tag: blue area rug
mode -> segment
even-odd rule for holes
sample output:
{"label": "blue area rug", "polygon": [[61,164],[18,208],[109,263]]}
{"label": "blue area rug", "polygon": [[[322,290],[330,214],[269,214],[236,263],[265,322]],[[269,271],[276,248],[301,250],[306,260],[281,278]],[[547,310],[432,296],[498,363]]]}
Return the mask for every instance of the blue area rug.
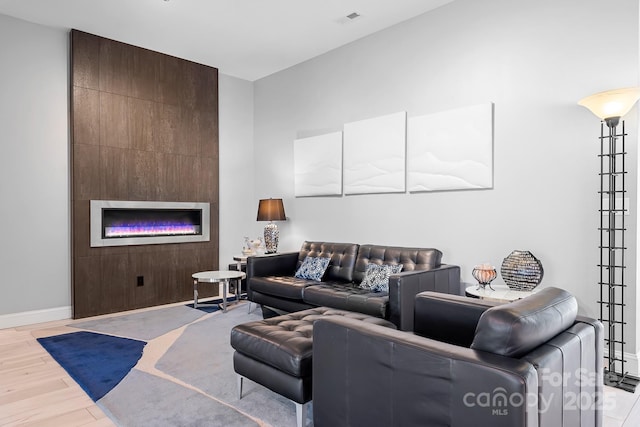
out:
{"label": "blue area rug", "polygon": [[[221,305],[223,301],[222,298],[203,302],[199,301],[197,309],[205,312],[210,313],[222,310]],[[229,303],[234,303],[237,297],[233,296],[227,298],[227,308],[229,308]],[[190,304],[185,305],[190,308],[194,308],[194,304],[190,302]]]}
{"label": "blue area rug", "polygon": [[126,338],[122,338],[84,331],[37,339],[38,341],[69,374],[93,400],[97,401],[116,386],[136,364],[142,355],[145,342]]}

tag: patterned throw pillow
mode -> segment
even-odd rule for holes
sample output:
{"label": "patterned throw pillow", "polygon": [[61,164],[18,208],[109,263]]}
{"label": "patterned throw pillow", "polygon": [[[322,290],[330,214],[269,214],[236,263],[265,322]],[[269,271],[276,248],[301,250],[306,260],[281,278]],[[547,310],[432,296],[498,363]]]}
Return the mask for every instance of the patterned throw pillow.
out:
{"label": "patterned throw pillow", "polygon": [[403,266],[402,264],[394,265],[388,265],[368,264],[365,272],[365,276],[360,285],[361,288],[371,290],[375,292],[388,292],[389,280],[389,275],[401,272]]}
{"label": "patterned throw pillow", "polygon": [[324,274],[330,262],[330,258],[322,257],[311,257],[307,256],[295,274],[296,279],[297,278],[317,281],[321,281]]}

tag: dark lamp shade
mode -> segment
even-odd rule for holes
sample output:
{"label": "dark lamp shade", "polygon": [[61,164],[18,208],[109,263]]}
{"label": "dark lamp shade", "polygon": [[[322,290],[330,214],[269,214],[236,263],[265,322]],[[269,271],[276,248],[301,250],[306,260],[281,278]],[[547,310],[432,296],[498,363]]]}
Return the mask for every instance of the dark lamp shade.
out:
{"label": "dark lamp shade", "polygon": [[283,204],[282,199],[263,199],[259,201],[257,217],[257,221],[281,221],[286,220],[286,218]]}

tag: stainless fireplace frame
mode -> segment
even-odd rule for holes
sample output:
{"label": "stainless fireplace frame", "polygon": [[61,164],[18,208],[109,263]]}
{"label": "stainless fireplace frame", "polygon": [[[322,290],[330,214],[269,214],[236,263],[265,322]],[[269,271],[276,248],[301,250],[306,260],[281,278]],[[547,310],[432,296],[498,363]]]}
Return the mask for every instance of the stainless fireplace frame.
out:
{"label": "stainless fireplace frame", "polygon": [[[90,200],[90,243],[91,247],[123,246],[138,245],[202,242],[210,241],[210,203],[183,202],[132,201],[99,200]],[[103,238],[102,231],[102,210],[106,208],[118,209],[198,209],[202,211],[202,233],[197,235],[148,236],[142,237],[110,238]]]}

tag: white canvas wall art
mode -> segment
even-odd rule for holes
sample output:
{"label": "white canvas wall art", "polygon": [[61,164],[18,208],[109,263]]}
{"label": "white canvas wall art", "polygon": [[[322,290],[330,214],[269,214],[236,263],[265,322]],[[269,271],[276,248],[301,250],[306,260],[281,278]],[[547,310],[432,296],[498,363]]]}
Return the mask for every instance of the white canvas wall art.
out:
{"label": "white canvas wall art", "polygon": [[493,104],[488,103],[421,116],[408,118],[407,129],[407,188],[411,192],[468,189],[493,188]]}
{"label": "white canvas wall art", "polygon": [[351,194],[390,193],[405,191],[406,112],[401,112],[364,120],[344,124],[344,194]]}
{"label": "white canvas wall art", "polygon": [[294,157],[295,191],[295,197],[342,195],[342,132],[334,132],[327,134],[294,140]]}

